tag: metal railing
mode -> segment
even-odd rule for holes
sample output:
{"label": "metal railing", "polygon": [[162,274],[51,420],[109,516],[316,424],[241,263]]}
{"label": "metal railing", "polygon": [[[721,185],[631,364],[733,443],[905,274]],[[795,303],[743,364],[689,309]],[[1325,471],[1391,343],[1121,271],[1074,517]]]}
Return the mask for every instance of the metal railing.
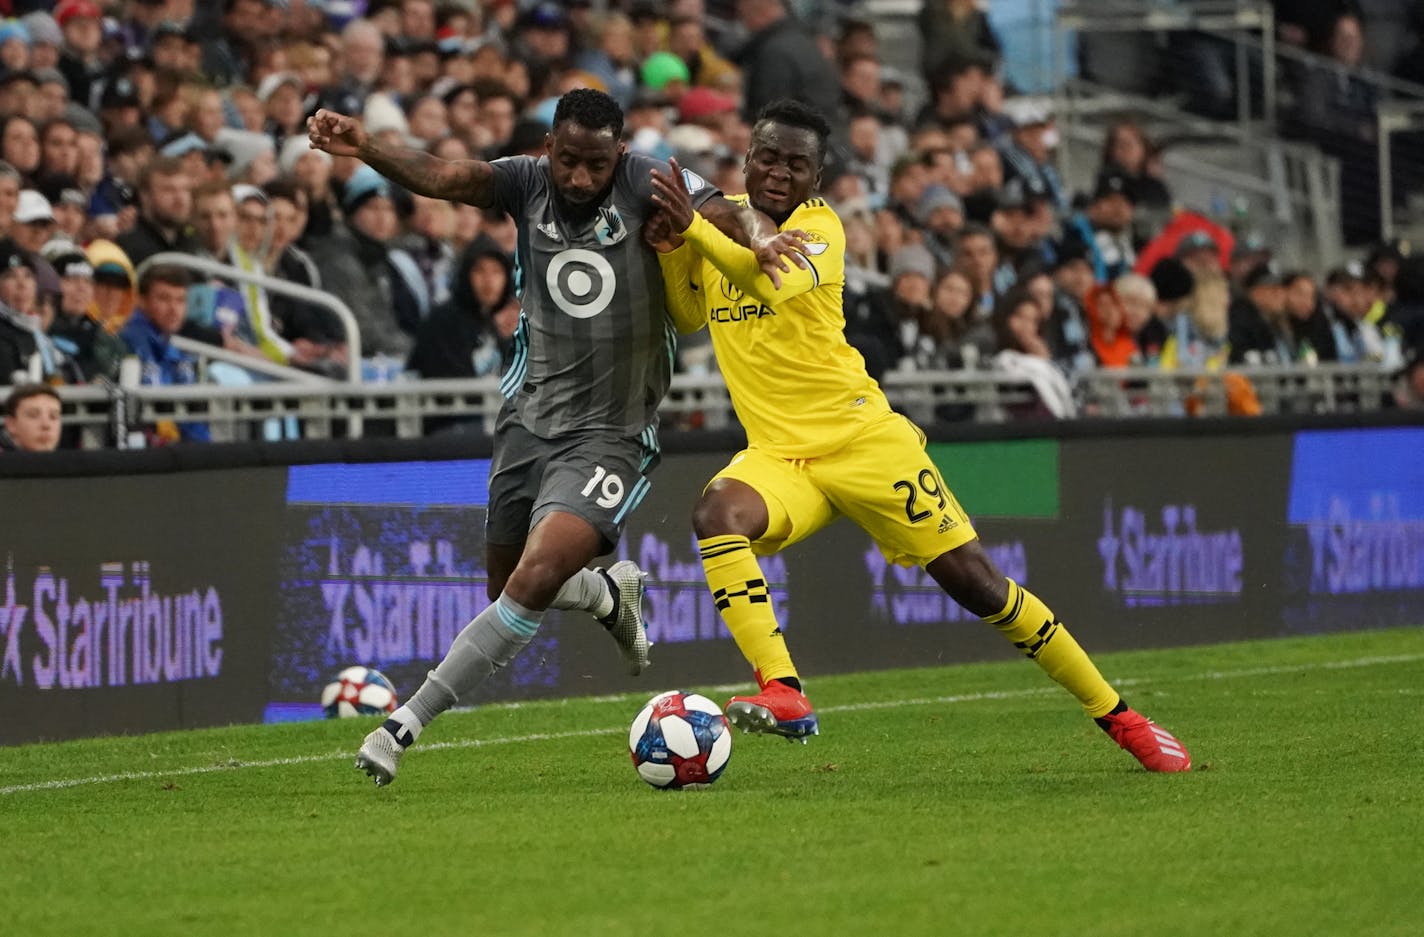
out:
{"label": "metal railing", "polygon": [[[101,447],[107,437],[125,439],[133,429],[162,420],[207,423],[214,442],[261,440],[274,419],[298,427],[302,439],[357,438],[370,434],[411,438],[424,435],[428,424],[467,422],[491,429],[504,402],[497,377],[469,379],[398,381],[384,384],[310,383],[269,383],[237,387],[198,385],[119,388],[95,386],[61,387],[66,425],[79,427],[86,447]],[[881,383],[894,406],[919,422],[955,421],[1008,422],[1025,415],[1042,415],[1038,393],[1029,381],[992,369],[968,371],[892,372]],[[1072,382],[1080,416],[1169,417],[1228,414],[1231,408],[1222,372],[1139,369],[1089,371]],[[1394,385],[1395,372],[1381,364],[1319,364],[1236,367],[1227,372],[1248,380],[1265,414],[1363,412],[1384,407]],[[718,429],[736,427],[736,417],[721,375],[676,375],[660,410],[665,427]]]}
{"label": "metal railing", "polygon": [[[144,271],[155,265],[172,265],[226,280],[252,284],[270,292],[283,295],[330,310],[338,317],[344,329],[348,364],[347,380],[353,384],[361,381],[361,338],[358,324],[350,309],[340,300],[326,292],[266,275],[254,273],[209,259],[178,252],[163,252],[149,257],[137,267],[136,278],[141,278]],[[211,346],[199,345],[195,352],[210,357]],[[238,361],[241,366],[250,366],[244,361]]]}

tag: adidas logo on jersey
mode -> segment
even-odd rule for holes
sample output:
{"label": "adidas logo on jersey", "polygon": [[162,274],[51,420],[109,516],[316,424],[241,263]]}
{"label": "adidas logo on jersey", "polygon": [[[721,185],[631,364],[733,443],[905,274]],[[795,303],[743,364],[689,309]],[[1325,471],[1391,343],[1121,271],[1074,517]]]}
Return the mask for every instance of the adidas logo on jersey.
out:
{"label": "adidas logo on jersey", "polygon": [[536,229],[550,240],[562,242],[563,238],[555,222],[547,222],[536,225]]}

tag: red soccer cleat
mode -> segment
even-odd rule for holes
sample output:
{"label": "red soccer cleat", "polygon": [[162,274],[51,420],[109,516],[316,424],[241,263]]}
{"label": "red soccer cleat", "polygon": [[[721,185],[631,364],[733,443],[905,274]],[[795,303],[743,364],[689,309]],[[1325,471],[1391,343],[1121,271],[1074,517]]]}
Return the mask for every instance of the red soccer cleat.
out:
{"label": "red soccer cleat", "polygon": [[1149,772],[1184,772],[1190,770],[1191,764],[1190,756],[1183,745],[1170,733],[1155,723],[1130,708],[1120,713],[1107,715],[1101,719],[1107,723],[1106,730],[1112,739],[1136,758]]}
{"label": "red soccer cleat", "polygon": [[762,685],[759,693],[749,696],[733,696],[726,707],[726,715],[731,724],[745,732],[754,732],[780,735],[790,740],[798,740],[804,743],[807,737],[818,734],[818,719],[806,696],[801,692],[781,682],[774,680]]}

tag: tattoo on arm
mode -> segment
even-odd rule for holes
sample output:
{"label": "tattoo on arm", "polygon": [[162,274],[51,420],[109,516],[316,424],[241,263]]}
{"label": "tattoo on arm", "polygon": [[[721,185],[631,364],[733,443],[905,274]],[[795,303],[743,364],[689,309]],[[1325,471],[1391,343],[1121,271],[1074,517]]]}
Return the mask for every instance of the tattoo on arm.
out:
{"label": "tattoo on arm", "polygon": [[493,207],[495,197],[494,174],[491,164],[477,160],[445,160],[409,147],[388,147],[371,141],[363,148],[360,158],[384,176],[412,192],[434,198],[463,202],[482,208]]}

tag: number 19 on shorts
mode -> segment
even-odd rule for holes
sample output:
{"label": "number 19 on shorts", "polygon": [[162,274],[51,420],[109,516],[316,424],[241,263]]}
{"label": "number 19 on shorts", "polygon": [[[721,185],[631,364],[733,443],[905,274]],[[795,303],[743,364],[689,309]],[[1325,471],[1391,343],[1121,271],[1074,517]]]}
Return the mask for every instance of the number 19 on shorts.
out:
{"label": "number 19 on shorts", "polygon": [[580,493],[585,497],[591,497],[597,505],[608,510],[621,504],[625,494],[625,484],[619,475],[610,473],[602,466],[595,466],[594,473]]}

